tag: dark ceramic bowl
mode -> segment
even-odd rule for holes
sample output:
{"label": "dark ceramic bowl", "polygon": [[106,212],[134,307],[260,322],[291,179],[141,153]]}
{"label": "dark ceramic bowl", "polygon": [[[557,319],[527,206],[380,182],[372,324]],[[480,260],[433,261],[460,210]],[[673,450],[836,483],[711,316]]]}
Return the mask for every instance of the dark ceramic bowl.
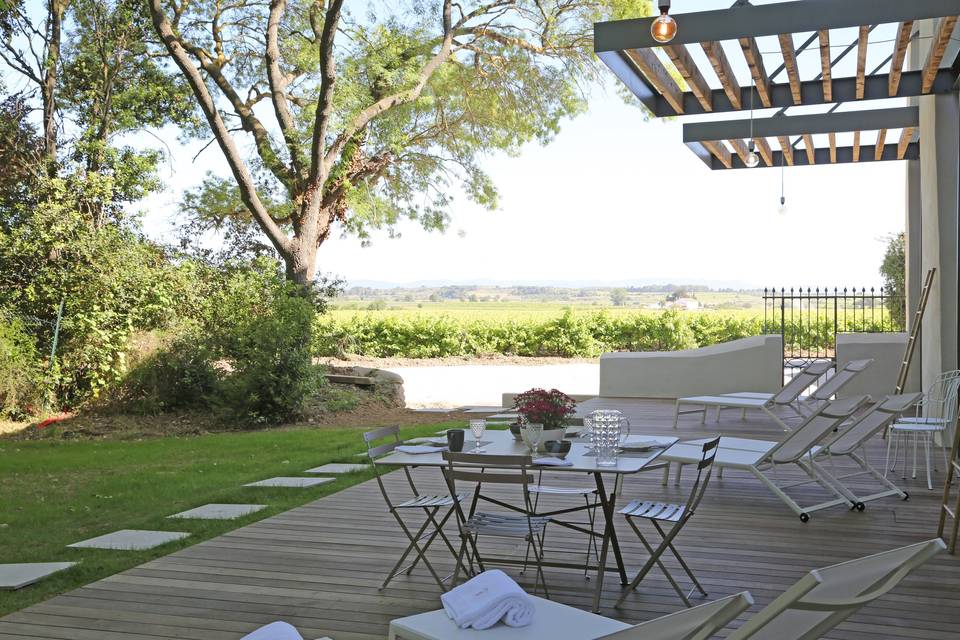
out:
{"label": "dark ceramic bowl", "polygon": [[543,443],[543,448],[548,455],[561,458],[565,458],[571,449],[572,443],[567,440],[553,440]]}
{"label": "dark ceramic bowl", "polygon": [[517,423],[509,424],[510,431],[516,441],[522,441],[521,434],[521,425]]}

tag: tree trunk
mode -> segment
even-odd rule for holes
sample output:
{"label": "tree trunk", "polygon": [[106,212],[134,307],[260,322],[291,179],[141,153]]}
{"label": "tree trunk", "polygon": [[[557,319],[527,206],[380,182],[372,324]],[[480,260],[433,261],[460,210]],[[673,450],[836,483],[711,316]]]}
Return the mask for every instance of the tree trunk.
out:
{"label": "tree trunk", "polygon": [[57,145],[56,114],[56,91],[61,53],[63,20],[67,5],[66,0],[48,0],[47,33],[47,53],[43,72],[41,92],[44,145],[44,156],[51,176],[56,174]]}
{"label": "tree trunk", "polygon": [[285,263],[287,279],[303,287],[309,287],[312,283],[315,274],[316,258],[318,247],[316,242],[304,242],[298,237],[292,241],[288,252],[282,254]]}

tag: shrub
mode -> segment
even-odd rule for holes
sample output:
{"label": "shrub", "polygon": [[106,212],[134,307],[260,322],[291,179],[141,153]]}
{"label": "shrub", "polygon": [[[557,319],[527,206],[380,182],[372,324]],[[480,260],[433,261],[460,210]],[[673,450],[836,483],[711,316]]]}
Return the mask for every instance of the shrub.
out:
{"label": "shrub", "polygon": [[36,411],[42,398],[42,373],[41,362],[32,338],[27,332],[21,319],[0,310],[0,417],[16,419],[22,418]]}

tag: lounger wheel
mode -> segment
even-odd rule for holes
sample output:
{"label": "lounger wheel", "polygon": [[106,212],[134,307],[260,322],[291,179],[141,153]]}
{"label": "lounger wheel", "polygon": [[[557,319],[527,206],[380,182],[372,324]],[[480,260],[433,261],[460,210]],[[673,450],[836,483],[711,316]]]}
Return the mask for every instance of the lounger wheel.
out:
{"label": "lounger wheel", "polygon": [[801,522],[805,523],[809,521],[810,519],[810,515],[806,513],[802,513],[799,515]]}
{"label": "lounger wheel", "polygon": [[854,506],[854,508],[858,511],[863,512],[865,509],[865,504],[862,502],[857,502]]}
{"label": "lounger wheel", "polygon": [[904,497],[902,498],[904,501],[908,501],[910,499],[910,495],[908,492],[904,492]]}

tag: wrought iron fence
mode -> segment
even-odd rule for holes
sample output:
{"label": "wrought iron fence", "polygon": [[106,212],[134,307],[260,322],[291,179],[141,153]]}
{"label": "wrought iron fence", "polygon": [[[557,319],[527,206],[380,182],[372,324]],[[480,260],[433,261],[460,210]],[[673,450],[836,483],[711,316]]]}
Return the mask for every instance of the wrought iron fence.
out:
{"label": "wrought iron fence", "polygon": [[904,330],[904,301],[902,296],[889,293],[883,288],[800,288],[764,288],[764,324],[767,331],[780,333],[783,339],[784,370],[798,369],[815,360],[835,360],[836,335],[842,333],[868,333],[899,332]]}

